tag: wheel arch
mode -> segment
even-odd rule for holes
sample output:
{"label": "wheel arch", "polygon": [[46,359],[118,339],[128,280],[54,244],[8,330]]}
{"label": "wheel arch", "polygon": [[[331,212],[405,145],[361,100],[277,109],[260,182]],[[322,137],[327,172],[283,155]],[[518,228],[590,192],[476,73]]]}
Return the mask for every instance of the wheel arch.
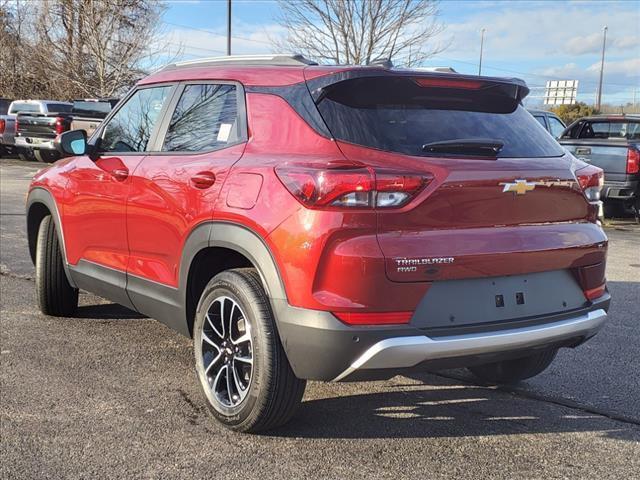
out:
{"label": "wheel arch", "polygon": [[47,190],[40,187],[36,187],[31,190],[28,195],[26,205],[26,213],[27,233],[29,252],[32,261],[35,266],[37,237],[40,224],[47,215],[51,215],[52,217],[61,248],[65,273],[71,286],[76,287],[71,277],[68,267],[66,252],[66,246],[58,208],[52,194]]}
{"label": "wheel arch", "polygon": [[286,293],[277,264],[269,248],[260,235],[244,225],[227,222],[217,222],[213,221],[200,225],[193,230],[185,243],[182,256],[180,276],[180,288],[183,298],[188,334],[192,336],[195,311],[201,292],[212,277],[219,272],[232,268],[251,267],[257,270],[270,301],[277,300],[286,300]]}

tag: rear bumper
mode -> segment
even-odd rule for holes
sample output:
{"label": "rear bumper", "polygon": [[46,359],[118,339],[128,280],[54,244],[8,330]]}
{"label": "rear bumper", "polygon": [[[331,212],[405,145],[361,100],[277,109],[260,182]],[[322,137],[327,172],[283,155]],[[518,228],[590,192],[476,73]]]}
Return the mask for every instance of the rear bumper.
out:
{"label": "rear bumper", "polygon": [[613,199],[626,200],[631,199],[637,196],[639,191],[640,181],[636,180],[616,181],[605,181],[605,182],[602,192],[602,198],[607,199]]}
{"label": "rear bumper", "polygon": [[54,143],[54,139],[47,138],[27,137],[19,136],[15,138],[15,145],[19,147],[38,149],[51,150],[56,150]]}
{"label": "rear bumper", "polygon": [[524,356],[537,349],[548,347],[574,347],[583,343],[597,333],[606,320],[610,297],[608,293],[587,306],[567,314],[540,316],[523,324],[508,322],[487,331],[436,336],[412,325],[373,327],[350,327],[337,320],[331,313],[292,307],[284,300],[273,300],[281,340],[295,374],[300,378],[329,381],[347,381],[389,378],[407,369],[415,368],[424,369],[453,368]]}
{"label": "rear bumper", "polygon": [[410,368],[430,360],[449,359],[455,357],[469,357],[502,352],[523,350],[541,346],[560,343],[566,340],[591,338],[600,329],[606,320],[607,314],[602,308],[560,322],[511,330],[436,338],[421,336],[397,337],[380,341],[369,348],[346,369],[333,380],[339,381],[347,378],[359,370],[394,369]]}

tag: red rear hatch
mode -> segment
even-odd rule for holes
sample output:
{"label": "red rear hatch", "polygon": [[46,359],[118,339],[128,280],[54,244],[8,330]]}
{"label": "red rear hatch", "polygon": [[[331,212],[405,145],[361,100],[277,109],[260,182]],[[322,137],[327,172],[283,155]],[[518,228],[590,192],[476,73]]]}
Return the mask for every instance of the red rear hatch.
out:
{"label": "red rear hatch", "polygon": [[379,179],[389,174],[423,178],[425,186],[406,203],[393,207],[378,207],[378,240],[385,258],[388,278],[400,282],[425,281],[507,275],[564,269],[597,264],[605,260],[606,237],[595,221],[597,206],[586,198],[574,174],[586,165],[566,153],[520,104],[520,91],[497,82],[465,79],[458,87],[455,76],[439,85],[403,75],[399,76],[368,77],[347,80],[328,87],[318,108],[347,159],[372,167]]}

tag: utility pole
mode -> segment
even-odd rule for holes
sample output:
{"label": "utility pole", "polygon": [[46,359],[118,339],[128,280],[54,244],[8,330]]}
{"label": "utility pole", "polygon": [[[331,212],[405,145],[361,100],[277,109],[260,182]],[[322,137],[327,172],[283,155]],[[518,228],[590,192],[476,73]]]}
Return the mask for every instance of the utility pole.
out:
{"label": "utility pole", "polygon": [[604,25],[603,32],[603,40],[602,49],[601,64],[599,82],[596,109],[599,113],[601,107],[601,103],[603,84],[603,75],[605,54],[606,38],[608,27]]}
{"label": "utility pole", "polygon": [[485,28],[482,28],[481,31],[481,41],[480,50],[479,67],[478,74],[480,77],[481,73],[482,66],[483,50],[484,36],[485,32]]}
{"label": "utility pole", "polygon": [[232,0],[228,0],[227,3],[227,56],[231,56],[231,6]]}

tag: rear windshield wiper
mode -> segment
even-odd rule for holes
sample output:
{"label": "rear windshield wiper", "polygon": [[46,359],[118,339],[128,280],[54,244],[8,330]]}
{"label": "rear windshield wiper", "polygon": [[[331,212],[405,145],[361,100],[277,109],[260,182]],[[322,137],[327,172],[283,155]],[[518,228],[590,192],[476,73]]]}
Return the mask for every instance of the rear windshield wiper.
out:
{"label": "rear windshield wiper", "polygon": [[487,155],[495,156],[501,151],[504,146],[502,141],[495,139],[472,138],[470,139],[459,139],[433,142],[422,145],[423,152],[436,153],[447,153],[469,155],[477,154],[478,155],[489,156]]}

